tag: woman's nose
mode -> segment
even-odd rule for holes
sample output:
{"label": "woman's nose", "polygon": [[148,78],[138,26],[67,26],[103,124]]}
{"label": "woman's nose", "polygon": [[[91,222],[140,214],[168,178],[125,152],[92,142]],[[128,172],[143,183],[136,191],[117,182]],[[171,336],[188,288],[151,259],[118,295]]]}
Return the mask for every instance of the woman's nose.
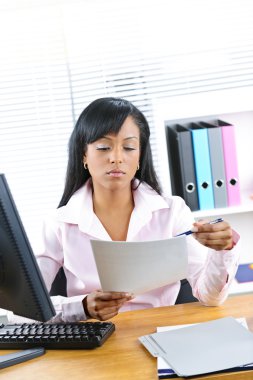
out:
{"label": "woman's nose", "polygon": [[120,149],[116,149],[112,150],[110,158],[110,162],[113,163],[122,163],[122,153]]}

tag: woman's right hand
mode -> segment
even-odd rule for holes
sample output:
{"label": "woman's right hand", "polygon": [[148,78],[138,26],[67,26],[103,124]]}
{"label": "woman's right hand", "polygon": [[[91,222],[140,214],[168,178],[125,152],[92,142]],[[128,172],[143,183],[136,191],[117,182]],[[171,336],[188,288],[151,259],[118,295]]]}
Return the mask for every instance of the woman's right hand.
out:
{"label": "woman's right hand", "polygon": [[91,318],[97,319],[103,321],[107,320],[112,318],[118,314],[120,308],[122,307],[124,303],[134,298],[134,297],[131,293],[121,292],[104,292],[100,290],[91,293],[87,295],[86,299],[83,300],[83,304],[85,302],[84,308],[88,313]]}

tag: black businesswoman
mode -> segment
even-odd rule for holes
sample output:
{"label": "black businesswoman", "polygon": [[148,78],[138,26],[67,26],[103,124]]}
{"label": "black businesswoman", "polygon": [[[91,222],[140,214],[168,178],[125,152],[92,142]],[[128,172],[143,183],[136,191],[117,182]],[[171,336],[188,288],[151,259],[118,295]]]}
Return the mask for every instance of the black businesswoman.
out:
{"label": "black businesswoman", "polygon": [[36,257],[49,290],[59,269],[63,267],[67,282],[67,297],[52,297],[57,313],[56,319],[66,321],[92,319],[107,320],[124,311],[175,304],[180,287],[180,281],[136,296],[125,292],[105,292],[101,289],[89,239],[96,239],[120,241],[143,241],[169,238],[191,228],[195,231],[194,235],[187,237],[189,262],[187,278],[191,285],[195,297],[205,305],[218,305],[227,298],[229,286],[236,272],[238,260],[238,236],[225,221],[215,224],[194,223],[192,213],[180,197],[163,195],[153,166],[150,143],[150,131],[148,123],[142,112],[128,100],[109,97],[95,100],[86,107],[80,115],[71,135],[69,143],[69,155],[65,187],[59,206],[45,221],[43,232],[43,248]]}

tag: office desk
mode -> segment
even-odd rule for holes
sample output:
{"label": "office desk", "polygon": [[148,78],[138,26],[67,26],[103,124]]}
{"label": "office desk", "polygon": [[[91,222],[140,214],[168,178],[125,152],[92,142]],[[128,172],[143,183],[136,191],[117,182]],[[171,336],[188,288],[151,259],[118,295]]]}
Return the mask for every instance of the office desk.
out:
{"label": "office desk", "polygon": [[[150,355],[138,340],[139,336],[155,332],[157,326],[171,325],[200,322],[227,316],[246,317],[250,328],[253,332],[253,294],[237,296],[232,296],[220,307],[206,307],[196,303],[187,304],[121,313],[112,320],[116,326],[116,330],[103,346],[94,350],[53,350],[49,350],[41,357],[1,370],[0,376],[9,380],[56,380],[60,379],[87,380],[132,380],[136,379],[152,380],[157,379],[157,360]],[[220,374],[196,377],[200,379],[234,379],[238,380],[253,379],[253,370],[244,372]],[[3,351],[0,353],[6,353],[11,351]]]}

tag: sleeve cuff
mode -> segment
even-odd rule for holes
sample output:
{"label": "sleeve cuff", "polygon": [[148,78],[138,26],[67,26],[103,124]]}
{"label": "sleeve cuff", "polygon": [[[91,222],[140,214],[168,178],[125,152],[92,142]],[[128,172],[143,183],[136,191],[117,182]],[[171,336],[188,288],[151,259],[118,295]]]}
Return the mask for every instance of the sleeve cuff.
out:
{"label": "sleeve cuff", "polygon": [[82,295],[79,295],[81,296],[67,297],[62,297],[60,296],[52,297],[52,301],[54,305],[56,312],[56,316],[50,321],[53,322],[76,322],[86,320],[89,318],[85,314],[82,302],[84,297],[86,296]]}

